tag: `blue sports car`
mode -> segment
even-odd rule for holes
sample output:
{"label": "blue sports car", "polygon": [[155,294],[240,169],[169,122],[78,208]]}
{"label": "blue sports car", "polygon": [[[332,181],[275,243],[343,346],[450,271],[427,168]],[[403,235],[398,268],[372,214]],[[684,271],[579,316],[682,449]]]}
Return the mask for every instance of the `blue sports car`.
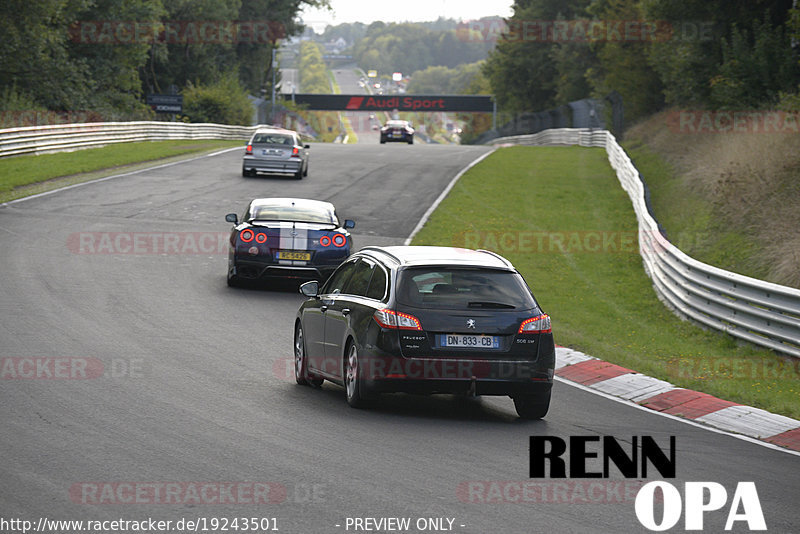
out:
{"label": "blue sports car", "polygon": [[274,278],[284,278],[324,280],[350,255],[353,248],[352,239],[348,229],[355,227],[355,222],[348,219],[341,223],[332,203],[314,200],[294,198],[264,198],[251,201],[240,222],[236,213],[227,214],[225,220],[234,224],[230,238],[227,280],[229,286],[236,286],[244,282],[252,282]]}

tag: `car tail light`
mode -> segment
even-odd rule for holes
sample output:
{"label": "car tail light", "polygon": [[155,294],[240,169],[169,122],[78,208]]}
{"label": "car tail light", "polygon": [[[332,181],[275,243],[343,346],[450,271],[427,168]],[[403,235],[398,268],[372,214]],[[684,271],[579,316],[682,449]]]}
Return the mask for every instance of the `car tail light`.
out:
{"label": "car tail light", "polygon": [[244,242],[247,243],[252,242],[255,236],[253,231],[249,229],[244,229],[239,235],[240,239]]}
{"label": "car tail light", "polygon": [[263,233],[256,233],[255,238],[256,242],[261,244],[266,243],[267,239],[267,234]]}
{"label": "car tail light", "polygon": [[346,237],[342,234],[335,234],[333,238],[333,244],[337,247],[343,247],[346,243],[347,242]]}
{"label": "car tail light", "polygon": [[551,318],[546,314],[542,314],[542,315],[524,320],[521,324],[518,333],[523,334],[550,333],[551,331]]}
{"label": "car tail light", "polygon": [[297,147],[293,147],[291,157],[299,157],[299,148]]}
{"label": "car tail light", "polygon": [[247,155],[251,155],[253,154],[252,145],[250,144],[248,144],[246,148],[246,153]]}
{"label": "car tail light", "polygon": [[395,329],[418,330],[422,330],[420,321],[414,316],[388,309],[379,309],[373,315],[373,317],[378,324],[384,328]]}
{"label": "car tail light", "polygon": [[331,240],[329,236],[325,235],[320,238],[319,242],[321,246],[326,247],[327,247],[331,244]]}

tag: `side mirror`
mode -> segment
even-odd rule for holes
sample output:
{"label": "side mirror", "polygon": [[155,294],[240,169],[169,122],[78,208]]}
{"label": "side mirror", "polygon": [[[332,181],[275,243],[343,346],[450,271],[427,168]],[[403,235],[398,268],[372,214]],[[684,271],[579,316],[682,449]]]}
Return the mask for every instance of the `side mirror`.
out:
{"label": "side mirror", "polygon": [[344,223],[344,228],[349,229],[354,228],[355,226],[355,221],[348,219],[346,219]]}
{"label": "side mirror", "polygon": [[238,224],[238,218],[237,214],[233,213],[230,213],[225,216],[226,221],[234,224]]}
{"label": "side mirror", "polygon": [[310,149],[310,145],[308,144],[304,144],[303,147],[307,149]]}
{"label": "side mirror", "polygon": [[300,286],[299,291],[304,295],[308,297],[317,297],[319,293],[319,281],[311,281],[304,283]]}

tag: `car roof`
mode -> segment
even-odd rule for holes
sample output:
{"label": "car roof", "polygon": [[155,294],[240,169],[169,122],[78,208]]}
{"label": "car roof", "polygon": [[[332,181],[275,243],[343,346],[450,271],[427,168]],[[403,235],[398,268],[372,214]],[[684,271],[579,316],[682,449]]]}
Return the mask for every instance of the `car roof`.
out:
{"label": "car roof", "polygon": [[278,127],[259,127],[252,135],[264,133],[276,133],[289,134],[300,135],[295,131]]}
{"label": "car roof", "polygon": [[264,206],[275,207],[290,207],[294,206],[298,208],[315,210],[326,213],[335,211],[334,205],[329,202],[310,199],[296,198],[259,198],[251,200],[250,207],[260,207]]}
{"label": "car roof", "polygon": [[454,247],[430,246],[390,246],[384,247],[371,246],[363,248],[359,251],[374,257],[383,259],[387,258],[401,266],[445,265],[471,267],[482,267],[507,270],[515,270],[512,264],[501,256],[493,252],[485,250],[476,250]]}

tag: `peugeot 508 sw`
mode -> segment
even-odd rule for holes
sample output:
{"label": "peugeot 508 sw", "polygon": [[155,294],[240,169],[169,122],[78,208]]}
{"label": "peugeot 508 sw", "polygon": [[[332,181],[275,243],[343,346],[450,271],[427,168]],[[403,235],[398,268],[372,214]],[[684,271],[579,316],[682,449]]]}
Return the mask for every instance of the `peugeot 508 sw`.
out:
{"label": "peugeot 508 sw", "polygon": [[348,404],[357,408],[380,392],[438,393],[511,396],[520,418],[541,419],[548,411],[553,380],[555,353],[550,317],[543,312],[522,276],[509,261],[493,252],[444,247],[396,246],[363,248],[340,265],[323,286],[315,281],[304,283],[299,290],[309,298],[299,307],[294,328],[295,381],[319,387],[325,379],[345,387]]}

